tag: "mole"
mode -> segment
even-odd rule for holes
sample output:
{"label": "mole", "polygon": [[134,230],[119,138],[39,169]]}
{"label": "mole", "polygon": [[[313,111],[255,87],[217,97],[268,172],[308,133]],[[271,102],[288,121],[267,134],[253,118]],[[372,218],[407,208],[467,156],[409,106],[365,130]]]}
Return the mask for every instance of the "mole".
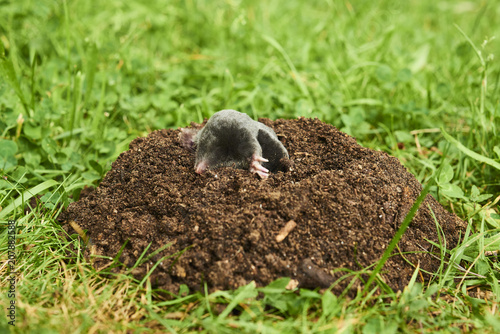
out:
{"label": "mole", "polygon": [[220,167],[231,167],[241,169],[245,169],[257,174],[264,179],[268,177],[270,172],[283,171],[287,169],[289,156],[287,150],[279,140],[275,132],[267,126],[250,118],[247,114],[228,109],[216,112],[201,130],[181,128],[180,139],[182,146],[196,151],[195,171],[200,174],[209,169],[214,169]]}

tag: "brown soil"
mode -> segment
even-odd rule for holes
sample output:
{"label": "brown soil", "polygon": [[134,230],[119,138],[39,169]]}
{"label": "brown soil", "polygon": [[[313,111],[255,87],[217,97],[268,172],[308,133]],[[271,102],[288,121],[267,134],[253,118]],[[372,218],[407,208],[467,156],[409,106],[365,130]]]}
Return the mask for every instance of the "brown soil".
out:
{"label": "brown soil", "polygon": [[[206,283],[211,291],[218,289],[233,289],[254,280],[258,286],[263,286],[280,277],[291,277],[302,287],[327,287],[347,272],[331,271],[338,268],[358,270],[375,263],[379,259],[422,188],[418,181],[392,156],[359,146],[353,138],[316,119],[299,118],[295,120],[259,120],[273,128],[289,152],[291,171],[274,173],[266,181],[245,170],[221,168],[199,175],[194,172],[194,153],[181,147],[178,136],[179,130],[170,129],[152,132],[147,138],[138,138],[130,144],[130,150],[121,154],[98,188],[70,205],[60,220],[74,220],[87,231],[97,255],[115,257],[124,243],[128,241],[119,260],[131,267],[150,243],[148,254],[166,244],[173,244],[133,271],[134,277],[141,278],[163,256],[186,250],[175,262],[175,257],[162,261],[150,277],[154,286],[175,292],[182,283],[197,291]],[[392,289],[402,289],[408,282],[414,270],[409,261],[432,273],[438,268],[440,261],[422,250],[438,253],[426,240],[438,241],[436,227],[430,207],[442,228],[449,248],[454,247],[464,226],[463,222],[447,211],[429,194],[399,244],[400,251],[412,253],[392,256],[384,268],[383,278]],[[100,269],[109,261],[98,257],[93,264]],[[350,282],[347,278],[333,290],[337,293]],[[286,224],[291,230],[288,235],[281,233]]]}

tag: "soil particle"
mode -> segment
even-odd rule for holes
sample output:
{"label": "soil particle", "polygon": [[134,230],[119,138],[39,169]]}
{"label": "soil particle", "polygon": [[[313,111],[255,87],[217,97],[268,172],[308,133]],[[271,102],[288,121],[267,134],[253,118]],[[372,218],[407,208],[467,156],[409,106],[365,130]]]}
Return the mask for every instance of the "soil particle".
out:
{"label": "soil particle", "polygon": [[[99,186],[71,205],[59,218],[63,221],[75,220],[88,233],[97,254],[114,258],[124,243],[129,240],[119,259],[128,266],[133,266],[149,244],[148,254],[167,244],[172,244],[133,271],[135,277],[142,278],[160,258],[185,250],[182,255],[164,259],[150,276],[154,286],[176,293],[181,283],[199,291],[206,282],[210,290],[236,288],[253,280],[261,287],[280,277],[290,277],[306,288],[327,287],[347,272],[334,269],[344,268],[358,270],[373,264],[379,259],[423,187],[393,156],[358,146],[355,139],[316,119],[299,118],[294,120],[259,120],[273,129],[290,154],[290,171],[271,173],[269,179],[263,180],[248,171],[226,167],[210,170],[200,175],[194,172],[194,153],[183,148],[179,140],[179,130],[168,129],[153,132],[147,138],[138,138],[131,143],[129,150],[121,154]],[[438,242],[436,227],[430,208],[441,226],[449,249],[454,247],[465,224],[428,195],[399,244],[400,251],[409,254],[392,256],[386,264],[382,275],[387,284],[394,289],[404,289],[414,270],[408,261],[429,272],[436,271],[440,261],[423,250],[439,253],[427,240]],[[93,263],[98,269],[108,264],[108,259],[97,257]],[[341,282],[333,291],[340,292],[349,282],[352,277]],[[353,288],[361,285],[358,279]]]}

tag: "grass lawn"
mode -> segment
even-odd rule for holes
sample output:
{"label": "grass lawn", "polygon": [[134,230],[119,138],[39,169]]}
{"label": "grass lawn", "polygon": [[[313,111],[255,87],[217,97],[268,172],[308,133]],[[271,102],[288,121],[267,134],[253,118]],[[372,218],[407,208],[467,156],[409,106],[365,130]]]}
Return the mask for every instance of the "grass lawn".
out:
{"label": "grass lawn", "polygon": [[[500,10],[500,1],[457,1],[279,0],[275,1],[239,0],[212,1],[194,0],[108,0],[18,0],[0,2],[0,254],[1,292],[0,333],[7,329],[15,333],[160,332],[334,333],[463,332],[499,333],[500,329],[500,279],[498,251],[500,247],[500,64]],[[59,236],[64,232],[55,218],[68,204],[78,198],[83,186],[96,186],[131,140],[157,129],[185,126],[226,108],[236,109],[255,117],[283,118],[316,117],[355,137],[361,145],[396,156],[416,176],[445,207],[469,223],[461,245],[445,251],[450,255],[432,282],[420,282],[417,270],[410,285],[403,292],[379,291],[376,283],[353,298],[308,290],[286,291],[286,278],[260,289],[251,284],[234,291],[196,293],[183,289],[169,301],[160,297],[147,280],[139,282],[126,273],[115,277],[102,276],[73,246],[80,242],[76,235],[70,243]],[[10,304],[15,306],[15,327],[8,324]]]}

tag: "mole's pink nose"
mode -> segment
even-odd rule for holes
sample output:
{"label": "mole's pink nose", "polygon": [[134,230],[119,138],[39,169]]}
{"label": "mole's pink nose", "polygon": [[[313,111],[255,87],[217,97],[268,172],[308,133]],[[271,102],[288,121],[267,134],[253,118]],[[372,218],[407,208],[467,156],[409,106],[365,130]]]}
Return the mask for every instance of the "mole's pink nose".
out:
{"label": "mole's pink nose", "polygon": [[199,174],[203,173],[207,168],[208,167],[208,163],[204,160],[201,160],[195,167],[195,172]]}

